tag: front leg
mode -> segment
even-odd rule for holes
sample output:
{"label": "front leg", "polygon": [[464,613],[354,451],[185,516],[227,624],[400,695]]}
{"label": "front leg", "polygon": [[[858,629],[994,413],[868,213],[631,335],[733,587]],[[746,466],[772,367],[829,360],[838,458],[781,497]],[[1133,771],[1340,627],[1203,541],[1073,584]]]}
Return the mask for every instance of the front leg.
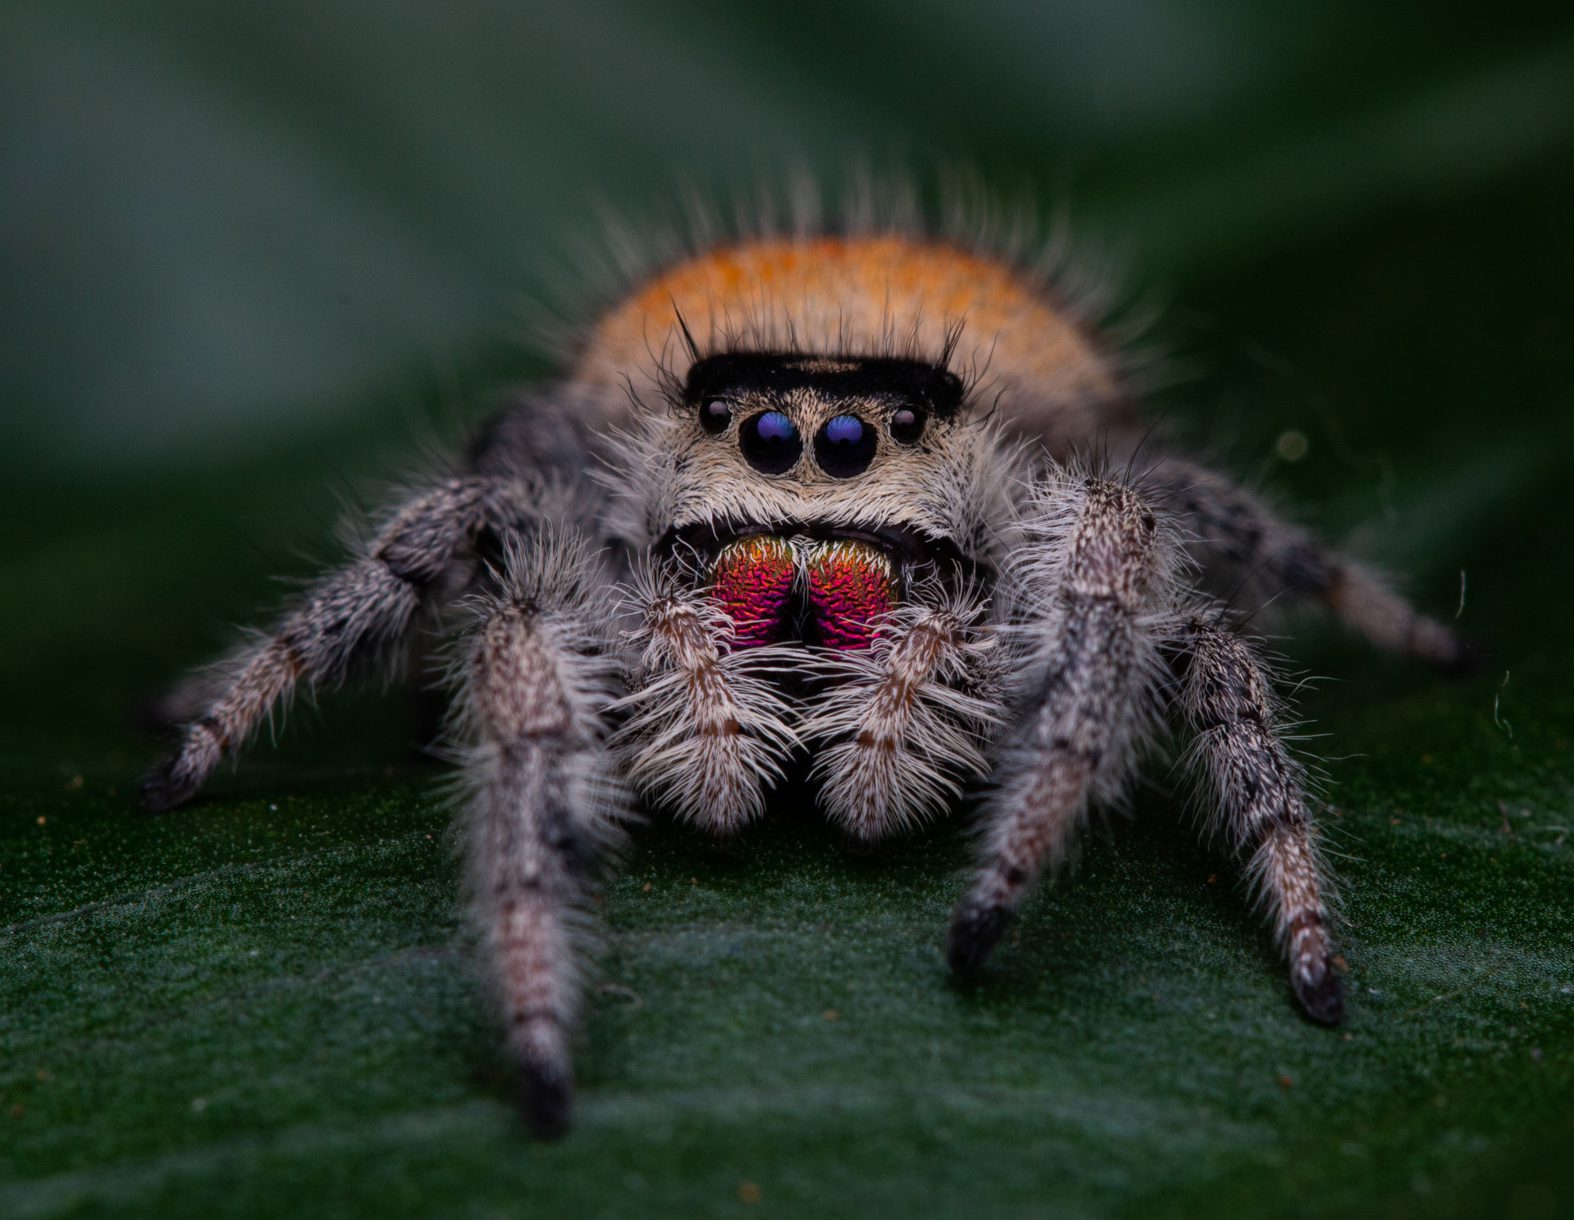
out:
{"label": "front leg", "polygon": [[617,829],[627,804],[607,743],[606,713],[615,696],[619,674],[605,587],[596,556],[584,542],[543,529],[507,546],[495,591],[471,600],[477,619],[455,673],[460,698],[456,705],[470,796],[465,836],[471,893],[478,924],[489,946],[510,1049],[520,1069],[522,1111],[536,1134],[553,1137],[565,1128],[572,1094],[570,1040],[577,1006],[586,892],[591,868]]}
{"label": "front leg", "polygon": [[1249,871],[1273,919],[1276,933],[1289,959],[1294,992],[1305,1011],[1320,1023],[1338,1023],[1344,1016],[1343,985],[1334,965],[1334,950],[1328,930],[1327,886],[1303,789],[1303,772],[1284,745],[1268,678],[1247,642],[1212,622],[1197,618],[1189,624],[1184,637],[1186,674],[1180,705],[1196,737],[1195,761],[1207,778],[1214,819],[1235,847],[1250,858]]}
{"label": "front leg", "polygon": [[630,713],[616,740],[630,775],[639,790],[716,835],[730,835],[764,811],[764,788],[784,774],[784,763],[799,741],[789,722],[792,709],[770,680],[793,656],[780,646],[733,647],[752,624],[734,622],[706,591],[685,587],[677,577],[657,578],[641,597],[644,617],[632,640],[641,651],[628,695],[621,703]]}
{"label": "front leg", "polygon": [[1118,797],[1129,775],[1137,741],[1153,724],[1161,636],[1168,620],[1161,612],[1171,599],[1175,546],[1137,492],[1116,480],[1054,476],[1037,490],[1024,526],[1025,545],[1006,562],[1017,566],[1027,606],[1017,629],[1032,653],[1021,698],[1022,722],[1002,752],[995,789],[983,811],[984,855],[970,891],[958,907],[950,929],[948,953],[951,969],[964,976],[977,969],[1042,871],[1064,860],[1092,795],[1107,801]]}

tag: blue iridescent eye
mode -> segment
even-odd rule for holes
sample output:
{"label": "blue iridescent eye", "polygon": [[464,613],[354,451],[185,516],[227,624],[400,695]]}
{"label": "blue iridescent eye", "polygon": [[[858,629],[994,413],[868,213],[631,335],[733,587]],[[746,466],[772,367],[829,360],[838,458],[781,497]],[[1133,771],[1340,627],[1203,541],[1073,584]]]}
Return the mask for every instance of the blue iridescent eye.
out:
{"label": "blue iridescent eye", "polygon": [[855,445],[862,440],[864,429],[863,422],[854,416],[838,416],[829,421],[825,428],[826,441],[836,445]]}
{"label": "blue iridescent eye", "polygon": [[797,430],[791,419],[782,412],[772,410],[753,416],[745,422],[740,430],[740,446],[745,458],[755,469],[767,474],[783,474],[796,463],[802,451],[802,443]]}
{"label": "blue iridescent eye", "polygon": [[872,461],[876,447],[875,431],[856,416],[845,415],[832,418],[820,430],[815,439],[815,460],[825,472],[836,478],[847,478],[862,473]]}
{"label": "blue iridescent eye", "polygon": [[797,430],[789,417],[780,411],[768,411],[756,419],[756,431],[760,437],[770,442],[788,442],[797,435]]}

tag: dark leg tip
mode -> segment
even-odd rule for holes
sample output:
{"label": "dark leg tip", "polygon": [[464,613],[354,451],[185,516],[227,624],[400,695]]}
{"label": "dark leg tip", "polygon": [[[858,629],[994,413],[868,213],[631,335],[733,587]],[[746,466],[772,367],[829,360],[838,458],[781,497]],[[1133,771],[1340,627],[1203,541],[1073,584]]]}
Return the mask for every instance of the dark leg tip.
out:
{"label": "dark leg tip", "polygon": [[144,778],[139,789],[139,804],[145,810],[151,812],[164,812],[183,804],[193,796],[198,785],[192,782],[190,778],[176,773],[175,760],[171,759],[159,765]]}
{"label": "dark leg tip", "polygon": [[1343,982],[1341,976],[1328,966],[1324,966],[1319,977],[1309,979],[1297,973],[1293,979],[1294,990],[1301,1006],[1308,1016],[1319,1023],[1332,1026],[1343,1022],[1346,1012]]}
{"label": "dark leg tip", "polygon": [[521,1115],[534,1138],[545,1141],[560,1139],[568,1131],[573,1092],[572,1081],[565,1072],[538,1064],[524,1063],[520,1070],[518,1098]]}
{"label": "dark leg tip", "polygon": [[969,904],[959,909],[951,925],[948,938],[947,955],[950,970],[959,978],[966,979],[975,975],[988,955],[1000,938],[1009,920],[1009,912],[998,906],[977,906]]}

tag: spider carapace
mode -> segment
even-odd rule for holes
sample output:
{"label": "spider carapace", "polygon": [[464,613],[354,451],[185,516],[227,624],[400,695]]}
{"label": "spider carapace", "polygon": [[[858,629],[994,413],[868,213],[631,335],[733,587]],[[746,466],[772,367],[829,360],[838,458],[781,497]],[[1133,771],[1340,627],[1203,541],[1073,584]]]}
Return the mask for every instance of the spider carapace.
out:
{"label": "spider carapace", "polygon": [[949,237],[876,227],[763,235],[698,249],[648,274],[582,333],[554,380],[530,390],[483,431],[456,470],[398,501],[345,566],[324,576],[262,637],[177,694],[184,722],[177,749],[146,781],[144,803],[159,810],[183,803],[296,687],[338,682],[365,661],[390,660],[419,621],[436,614],[459,638],[451,674],[468,796],[464,815],[473,907],[485,938],[527,1118],[544,1134],[567,1122],[583,908],[594,866],[637,799],[721,836],[764,814],[769,791],[790,771],[807,772],[822,812],[851,837],[873,842],[953,809],[970,789],[980,790],[980,858],[949,927],[948,961],[962,975],[975,970],[1037,879],[1062,860],[1089,807],[1120,801],[1146,743],[1168,728],[1189,737],[1207,816],[1239,853],[1286,953],[1294,995],[1311,1019],[1332,1024],[1344,1013],[1323,865],[1300,766],[1282,741],[1283,714],[1263,660],[1236,617],[1267,603],[1319,602],[1377,645],[1450,668],[1465,658],[1459,637],[1416,612],[1375,575],[1284,520],[1262,499],[1151,436],[1123,361],[1044,272]]}

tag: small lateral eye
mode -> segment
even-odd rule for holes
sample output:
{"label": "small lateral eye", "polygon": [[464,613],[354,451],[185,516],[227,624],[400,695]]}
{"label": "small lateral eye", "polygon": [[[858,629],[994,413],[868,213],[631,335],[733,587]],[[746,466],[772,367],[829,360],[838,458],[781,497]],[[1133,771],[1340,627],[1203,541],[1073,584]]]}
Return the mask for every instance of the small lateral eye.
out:
{"label": "small lateral eye", "polygon": [[714,436],[726,431],[730,423],[732,412],[731,405],[723,399],[708,399],[702,403],[699,411],[700,423],[705,432]]}
{"label": "small lateral eye", "polygon": [[891,418],[889,428],[892,438],[900,443],[911,444],[917,441],[922,434],[925,423],[925,414],[921,409],[910,407],[901,407],[894,412]]}

